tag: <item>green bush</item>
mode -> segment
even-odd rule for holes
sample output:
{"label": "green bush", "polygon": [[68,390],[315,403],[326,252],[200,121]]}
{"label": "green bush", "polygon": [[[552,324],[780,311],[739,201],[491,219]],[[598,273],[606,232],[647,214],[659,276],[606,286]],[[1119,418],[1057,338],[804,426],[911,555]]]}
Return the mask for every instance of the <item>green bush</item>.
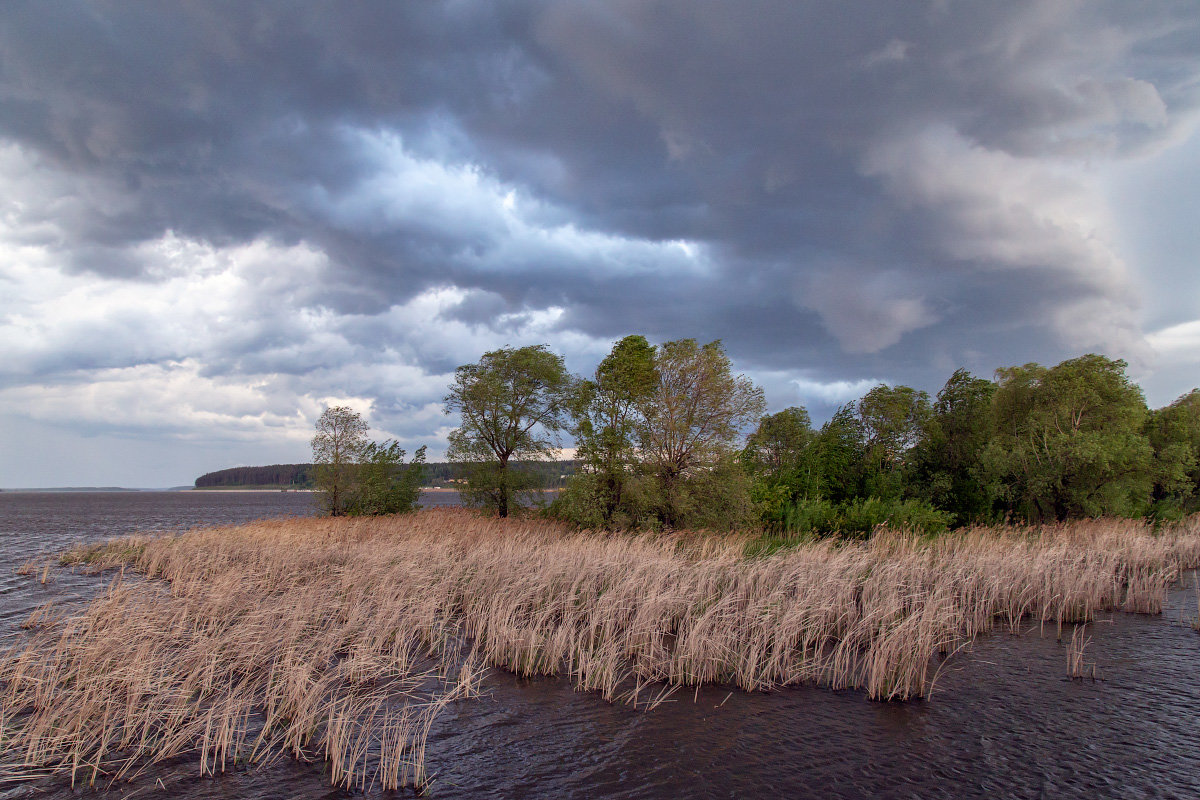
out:
{"label": "green bush", "polygon": [[370,516],[410,512],[417,507],[423,481],[423,466],[425,459],[425,446],[419,448],[408,465],[403,462],[405,452],[393,439],[381,444],[369,443],[362,449],[361,462],[355,466],[355,483],[347,494],[345,513],[352,516]]}
{"label": "green bush", "polygon": [[[658,501],[658,518],[665,524],[667,520],[674,519],[676,528],[682,530],[700,530],[727,531],[742,530],[755,524],[755,507],[751,499],[751,481],[741,464],[732,458],[726,458],[704,469],[697,469],[677,482],[667,502],[668,493],[664,491],[653,476],[649,476],[648,487]],[[671,507],[669,513],[664,507],[669,501]]]}
{"label": "green bush", "polygon": [[842,533],[866,538],[879,526],[918,531],[927,534],[935,534],[947,531],[951,514],[938,510],[925,501],[912,499],[900,501],[873,497],[856,499],[842,510]]}
{"label": "green bush", "polygon": [[1146,516],[1152,523],[1157,524],[1180,522],[1187,517],[1187,512],[1182,502],[1174,498],[1154,501],[1151,505]]}
{"label": "green bush", "polygon": [[821,536],[835,534],[850,538],[867,538],[879,526],[912,530],[931,535],[941,533],[948,529],[951,516],[948,512],[939,511],[927,502],[913,499],[905,500],[886,499],[872,496],[865,498],[858,498],[839,506],[821,498],[805,500],[796,503],[786,510],[783,529],[790,534],[812,533]]}
{"label": "green bush", "polygon": [[783,521],[783,531],[790,533],[806,533],[810,532],[822,535],[827,535],[838,531],[841,525],[841,519],[838,507],[824,497],[799,501],[784,510]]}
{"label": "green bush", "polygon": [[622,486],[621,501],[613,511],[611,520],[605,520],[605,502],[607,495],[601,484],[605,477],[594,472],[581,472],[574,473],[565,487],[549,505],[545,511],[546,515],[566,522],[581,529],[598,530],[636,530],[655,529],[660,526],[651,512],[645,477],[634,474],[627,476]]}

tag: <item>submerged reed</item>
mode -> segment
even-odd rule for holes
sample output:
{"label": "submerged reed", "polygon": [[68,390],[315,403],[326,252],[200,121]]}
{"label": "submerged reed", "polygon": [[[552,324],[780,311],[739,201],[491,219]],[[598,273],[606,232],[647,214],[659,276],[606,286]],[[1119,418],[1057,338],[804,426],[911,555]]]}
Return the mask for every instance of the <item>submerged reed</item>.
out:
{"label": "submerged reed", "polygon": [[1192,620],[1192,628],[1200,633],[1200,573],[1193,573],[1193,581],[1195,598],[1197,603],[1197,614]]}
{"label": "submerged reed", "polygon": [[1185,569],[1200,566],[1200,519],[1160,532],[1129,521],[1093,521],[1036,529],[976,529],[930,541],[900,532],[883,532],[860,544],[813,543],[760,558],[744,558],[745,539],[688,534],[633,537],[571,532],[548,521],[488,519],[464,510],[436,509],[396,518],[279,520],[77,548],[63,559],[90,571],[129,566],[152,581],[115,579],[105,594],[75,616],[43,609],[27,622],[33,632],[0,659],[0,772],[14,777],[54,769],[88,782],[129,778],[147,765],[186,752],[198,752],[203,772],[218,772],[239,761],[258,762],[284,754],[328,761],[333,783],[350,788],[421,785],[426,737],[437,710],[474,692],[481,667],[491,665],[523,675],[566,675],[579,687],[642,706],[652,705],[674,686],[724,682],[750,691],[800,683],[862,689],[881,701],[928,695],[935,681],[937,658],[996,625],[1015,631],[1025,619],[1062,624],[1089,621],[1099,610],[1161,611],[1166,587]]}
{"label": "submerged reed", "polygon": [[1092,680],[1097,680],[1097,670],[1095,664],[1088,664],[1085,660],[1085,650],[1091,643],[1091,637],[1087,636],[1085,623],[1076,626],[1072,633],[1071,641],[1067,649],[1067,674],[1071,679],[1081,680],[1088,675],[1089,667]]}

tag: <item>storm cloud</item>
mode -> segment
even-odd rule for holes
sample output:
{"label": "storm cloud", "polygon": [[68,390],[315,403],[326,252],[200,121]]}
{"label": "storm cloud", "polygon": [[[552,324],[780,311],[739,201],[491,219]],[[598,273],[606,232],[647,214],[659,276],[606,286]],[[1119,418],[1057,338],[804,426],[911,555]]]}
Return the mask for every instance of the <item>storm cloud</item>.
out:
{"label": "storm cloud", "polygon": [[880,380],[934,390],[959,365],[988,376],[994,367],[1099,352],[1127,359],[1157,405],[1200,383],[1200,249],[1188,214],[1200,198],[1200,14],[1194,3],[702,3],[644,3],[7,3],[0,7],[0,429],[5,446],[0,485],[189,482],[197,472],[243,463],[304,459],[313,421],[327,402],[347,402],[363,410],[379,433],[438,453],[455,421],[440,412],[452,369],[497,346],[547,342],[584,373],[624,334],[723,340],[738,367],[764,385],[773,408],[805,403],[818,419]]}

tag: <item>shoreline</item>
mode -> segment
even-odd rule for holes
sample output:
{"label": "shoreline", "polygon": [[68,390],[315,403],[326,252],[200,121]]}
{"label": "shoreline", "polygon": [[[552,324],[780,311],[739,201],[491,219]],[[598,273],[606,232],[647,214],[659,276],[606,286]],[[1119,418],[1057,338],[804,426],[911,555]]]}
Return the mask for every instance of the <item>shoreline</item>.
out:
{"label": "shoreline", "polygon": [[179,490],[183,492],[190,492],[211,494],[222,493],[266,493],[270,494],[289,493],[313,493],[317,490],[312,489],[270,488],[216,488],[195,488]]}

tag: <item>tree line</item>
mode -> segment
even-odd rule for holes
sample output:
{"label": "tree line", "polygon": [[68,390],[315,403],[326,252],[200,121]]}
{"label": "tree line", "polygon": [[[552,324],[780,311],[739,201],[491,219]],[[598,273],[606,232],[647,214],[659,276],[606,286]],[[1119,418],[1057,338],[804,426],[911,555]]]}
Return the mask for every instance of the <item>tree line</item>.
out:
{"label": "tree line", "polygon": [[[312,489],[316,488],[314,463],[235,467],[209,472],[195,479],[194,486],[198,488],[239,488]],[[576,468],[577,462],[568,459],[554,462],[531,462],[519,464],[516,468],[537,473],[536,482],[548,488],[561,488]],[[465,472],[462,465],[449,462],[426,462],[422,468],[422,485],[426,487],[449,486],[464,478]]]}
{"label": "tree line", "polygon": [[310,489],[314,487],[313,464],[274,464],[276,465],[236,467],[207,473],[197,478],[194,483],[195,488],[255,487]]}
{"label": "tree line", "polygon": [[802,409],[795,408],[764,418],[749,439],[742,458],[755,477],[754,490],[764,522],[784,530],[867,531],[881,520],[931,529],[1004,521],[1041,522],[1105,515],[1177,518],[1200,508],[1200,391],[1194,390],[1163,409],[1149,410],[1141,390],[1126,376],[1126,362],[1091,354],[1050,367],[1034,364],[998,369],[992,381],[958,369],[934,398],[906,386],[877,386],[856,402],[840,408],[822,428],[814,431]]}
{"label": "tree line", "polygon": [[[589,378],[570,375],[561,357],[544,345],[499,349],[457,369],[445,401],[446,414],[459,414],[461,425],[449,435],[448,460],[460,470],[464,501],[505,516],[526,507],[545,475],[519,465],[550,461],[573,441],[578,467],[545,512],[587,528],[623,529],[764,527],[787,532],[866,534],[883,522],[934,531],[953,526],[1006,521],[1036,522],[1103,515],[1177,517],[1200,509],[1200,390],[1193,390],[1165,408],[1150,410],[1139,387],[1128,378],[1126,362],[1092,354],[1047,367],[1037,364],[1000,368],[990,380],[958,369],[934,397],[908,386],[881,384],[839,409],[819,428],[798,405],[766,416],[763,391],[734,370],[721,344],[684,339],[654,345],[634,334],[618,341]],[[401,469],[393,462],[389,474],[398,479]]]}

